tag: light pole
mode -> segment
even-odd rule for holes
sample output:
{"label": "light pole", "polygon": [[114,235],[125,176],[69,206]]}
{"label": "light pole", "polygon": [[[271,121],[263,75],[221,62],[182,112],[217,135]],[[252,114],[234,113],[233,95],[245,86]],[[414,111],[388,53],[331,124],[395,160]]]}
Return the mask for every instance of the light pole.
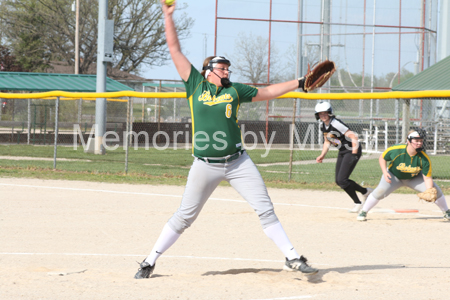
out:
{"label": "light pole", "polygon": [[79,0],[75,0],[75,2],[72,6],[72,11],[75,11],[76,22],[75,25],[75,50],[74,48],[75,56],[75,63],[74,74],[79,74]]}
{"label": "light pole", "polygon": [[75,38],[75,74],[79,74],[79,7],[79,0],[76,0],[76,19]]}
{"label": "light pole", "polygon": [[[97,62],[96,93],[102,93],[106,92],[106,85],[107,63],[113,61],[113,48],[114,20],[107,20],[108,12],[108,0],[99,0],[98,36]],[[106,111],[107,103],[106,98],[96,98],[95,122],[95,147],[94,154],[105,154],[105,148],[103,142],[103,137],[106,131]]]}

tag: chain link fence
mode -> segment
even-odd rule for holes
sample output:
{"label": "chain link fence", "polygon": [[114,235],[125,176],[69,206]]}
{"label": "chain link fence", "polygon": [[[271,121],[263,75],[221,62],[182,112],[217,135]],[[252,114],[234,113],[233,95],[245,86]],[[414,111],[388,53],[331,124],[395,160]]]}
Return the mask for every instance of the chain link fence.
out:
{"label": "chain link fence", "polygon": [[[56,98],[51,99],[11,99],[3,100],[0,116],[0,143],[10,143],[40,145],[53,145],[55,136],[55,122]],[[95,122],[95,100],[75,99],[67,99],[61,98],[59,102],[58,129],[58,145],[74,144],[73,133],[80,131],[85,139]],[[107,131],[124,132],[127,121],[127,99],[108,99],[107,112]]]}
{"label": "chain link fence", "polygon": [[[334,167],[337,151],[330,149],[324,162],[320,165],[314,161],[322,150],[323,140],[318,121],[314,118],[314,108],[318,100],[288,99],[242,104],[239,111],[239,120],[245,145],[266,180],[292,181],[309,183],[334,182]],[[381,175],[377,158],[386,148],[399,143],[404,143],[406,134],[410,129],[423,128],[427,133],[425,144],[427,153],[435,163],[433,173],[436,180],[450,180],[449,161],[446,157],[449,153],[450,115],[447,106],[448,99],[377,99],[371,100],[331,100],[335,115],[350,127],[357,134],[363,150],[363,158],[358,164],[352,176],[357,181],[376,186]],[[117,157],[117,162],[130,163],[144,151],[150,148],[178,149],[184,153],[191,149],[191,116],[187,100],[183,98],[107,98],[107,131],[110,137],[118,137],[105,142],[109,149],[123,147],[129,135],[129,151]],[[56,130],[55,121],[56,99],[3,99],[0,117],[0,143],[24,145],[54,145]],[[68,99],[60,98],[59,105],[57,145],[86,148],[89,136],[92,137],[95,120],[95,99]],[[143,92],[185,92],[184,87],[179,84],[148,83]],[[162,158],[155,160],[160,164],[171,165],[173,158],[160,151],[151,153]],[[131,172],[135,166],[131,166],[126,169]],[[152,172],[150,166],[144,172]],[[128,130],[133,134],[127,135]]]}

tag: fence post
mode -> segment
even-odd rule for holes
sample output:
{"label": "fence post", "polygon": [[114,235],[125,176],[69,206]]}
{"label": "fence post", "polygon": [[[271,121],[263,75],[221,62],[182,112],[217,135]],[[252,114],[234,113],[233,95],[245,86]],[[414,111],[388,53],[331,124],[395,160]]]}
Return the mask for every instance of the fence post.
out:
{"label": "fence post", "polygon": [[[145,122],[145,99],[147,98],[141,98],[142,104],[142,122]],[[145,87],[143,84],[142,88],[143,86],[143,91],[141,92],[145,93]]]}
{"label": "fence post", "polygon": [[367,154],[369,151],[369,137],[368,130],[364,130],[364,140]]}
{"label": "fence post", "polygon": [[385,149],[389,148],[388,147],[388,121],[385,121]]}
{"label": "fence post", "polygon": [[[155,118],[155,122],[157,122],[157,98],[154,98],[155,102],[154,107]],[[155,85],[155,92],[158,92],[158,86],[157,88]],[[162,91],[160,90],[159,90],[160,93]]]}
{"label": "fence post", "polygon": [[378,137],[379,133],[378,126],[375,126],[375,151],[378,152],[378,139],[379,141]]}
{"label": "fence post", "polygon": [[436,155],[437,153],[437,147],[438,131],[438,122],[436,122],[434,130],[434,153],[432,154]]}
{"label": "fence post", "polygon": [[55,131],[54,136],[55,134],[54,143],[54,156],[53,165],[53,169],[56,169],[56,165],[57,149],[58,130],[58,124],[59,106],[59,102],[60,98],[59,95],[56,99],[55,108]]}
{"label": "fence post", "polygon": [[78,108],[78,122],[80,125],[81,128],[82,119],[81,121],[82,117],[82,100],[83,102],[82,98],[79,99]]}
{"label": "fence post", "polygon": [[[177,104],[176,100],[178,99],[174,98],[173,97],[174,103],[174,109],[173,118],[173,122],[176,122],[176,112]],[[177,90],[176,86],[174,89],[174,92],[178,91]]]}
{"label": "fence post", "polygon": [[130,97],[128,97],[127,106],[127,115],[126,130],[126,134],[124,139],[125,147],[125,174],[127,174],[128,170],[128,156],[129,146],[130,120],[130,111],[131,111],[130,107],[131,101],[130,102]]}
{"label": "fence post", "polygon": [[28,99],[27,112],[28,117],[27,118],[27,142],[28,146],[30,144],[31,134],[30,135],[31,129],[31,99]]}
{"label": "fence post", "polygon": [[[15,99],[12,99],[12,121],[14,121],[15,115]],[[13,142],[14,138],[14,123],[12,124],[11,135],[11,140],[9,141]]]}
{"label": "fence post", "polygon": [[289,172],[288,181],[292,180],[291,179],[292,172],[293,154],[293,138],[294,136],[293,131],[295,127],[296,109],[296,99],[293,99],[293,113],[291,126],[291,130],[289,130],[290,138],[290,145],[292,145],[290,148],[289,168]]}
{"label": "fence post", "polygon": [[405,141],[409,131],[410,125],[410,99],[404,99],[403,108],[402,128],[402,134],[401,141]]}
{"label": "fence post", "polygon": [[[161,98],[158,98],[158,118],[157,123],[158,133],[160,130],[160,126],[161,126],[160,122],[161,116]],[[159,91],[162,92],[162,82],[160,79],[159,86]],[[160,141],[160,135],[158,135],[157,138],[157,143],[161,142]]]}
{"label": "fence post", "polygon": [[399,144],[399,124],[400,120],[399,115],[399,99],[396,99],[395,102],[395,112],[396,122],[395,120],[396,128],[396,133],[395,144]]}

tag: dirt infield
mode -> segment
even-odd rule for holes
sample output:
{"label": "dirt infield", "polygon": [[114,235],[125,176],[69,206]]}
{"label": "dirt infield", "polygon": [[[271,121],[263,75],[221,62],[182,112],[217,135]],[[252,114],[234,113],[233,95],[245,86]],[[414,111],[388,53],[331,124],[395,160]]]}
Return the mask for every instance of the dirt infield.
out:
{"label": "dirt infield", "polygon": [[[165,223],[178,207],[184,188],[175,186],[123,185],[100,183],[0,178],[0,299],[209,299],[411,299],[448,299],[450,287],[450,222],[444,221],[436,205],[419,202],[416,195],[393,194],[381,202],[368,217],[368,222],[357,222],[355,214],[347,213],[352,201],[342,192],[330,192],[295,190],[268,189],[278,216],[298,252],[306,256],[313,266],[321,269],[317,276],[309,280],[300,274],[282,271],[284,259],[281,253],[262,231],[257,217],[248,204],[230,187],[219,187],[208,202],[199,218],[158,261],[152,278],[138,281],[133,278],[138,266],[137,262],[146,257]],[[395,213],[396,209],[418,209],[419,213]]]}

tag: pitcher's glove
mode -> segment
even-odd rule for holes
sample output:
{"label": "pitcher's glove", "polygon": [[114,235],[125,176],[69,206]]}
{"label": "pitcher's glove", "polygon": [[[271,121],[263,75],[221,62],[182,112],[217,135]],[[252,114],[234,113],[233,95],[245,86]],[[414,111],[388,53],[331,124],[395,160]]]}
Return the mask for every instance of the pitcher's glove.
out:
{"label": "pitcher's glove", "polygon": [[310,67],[308,63],[308,71],[305,76],[298,79],[299,83],[299,88],[302,88],[304,92],[309,92],[321,87],[326,83],[336,70],[335,62],[328,60],[324,60],[326,61],[321,62],[314,66],[311,71]]}
{"label": "pitcher's glove", "polygon": [[437,198],[437,191],[435,187],[431,187],[433,188],[430,188],[421,193],[418,193],[417,195],[419,198],[428,202],[435,202]]}

